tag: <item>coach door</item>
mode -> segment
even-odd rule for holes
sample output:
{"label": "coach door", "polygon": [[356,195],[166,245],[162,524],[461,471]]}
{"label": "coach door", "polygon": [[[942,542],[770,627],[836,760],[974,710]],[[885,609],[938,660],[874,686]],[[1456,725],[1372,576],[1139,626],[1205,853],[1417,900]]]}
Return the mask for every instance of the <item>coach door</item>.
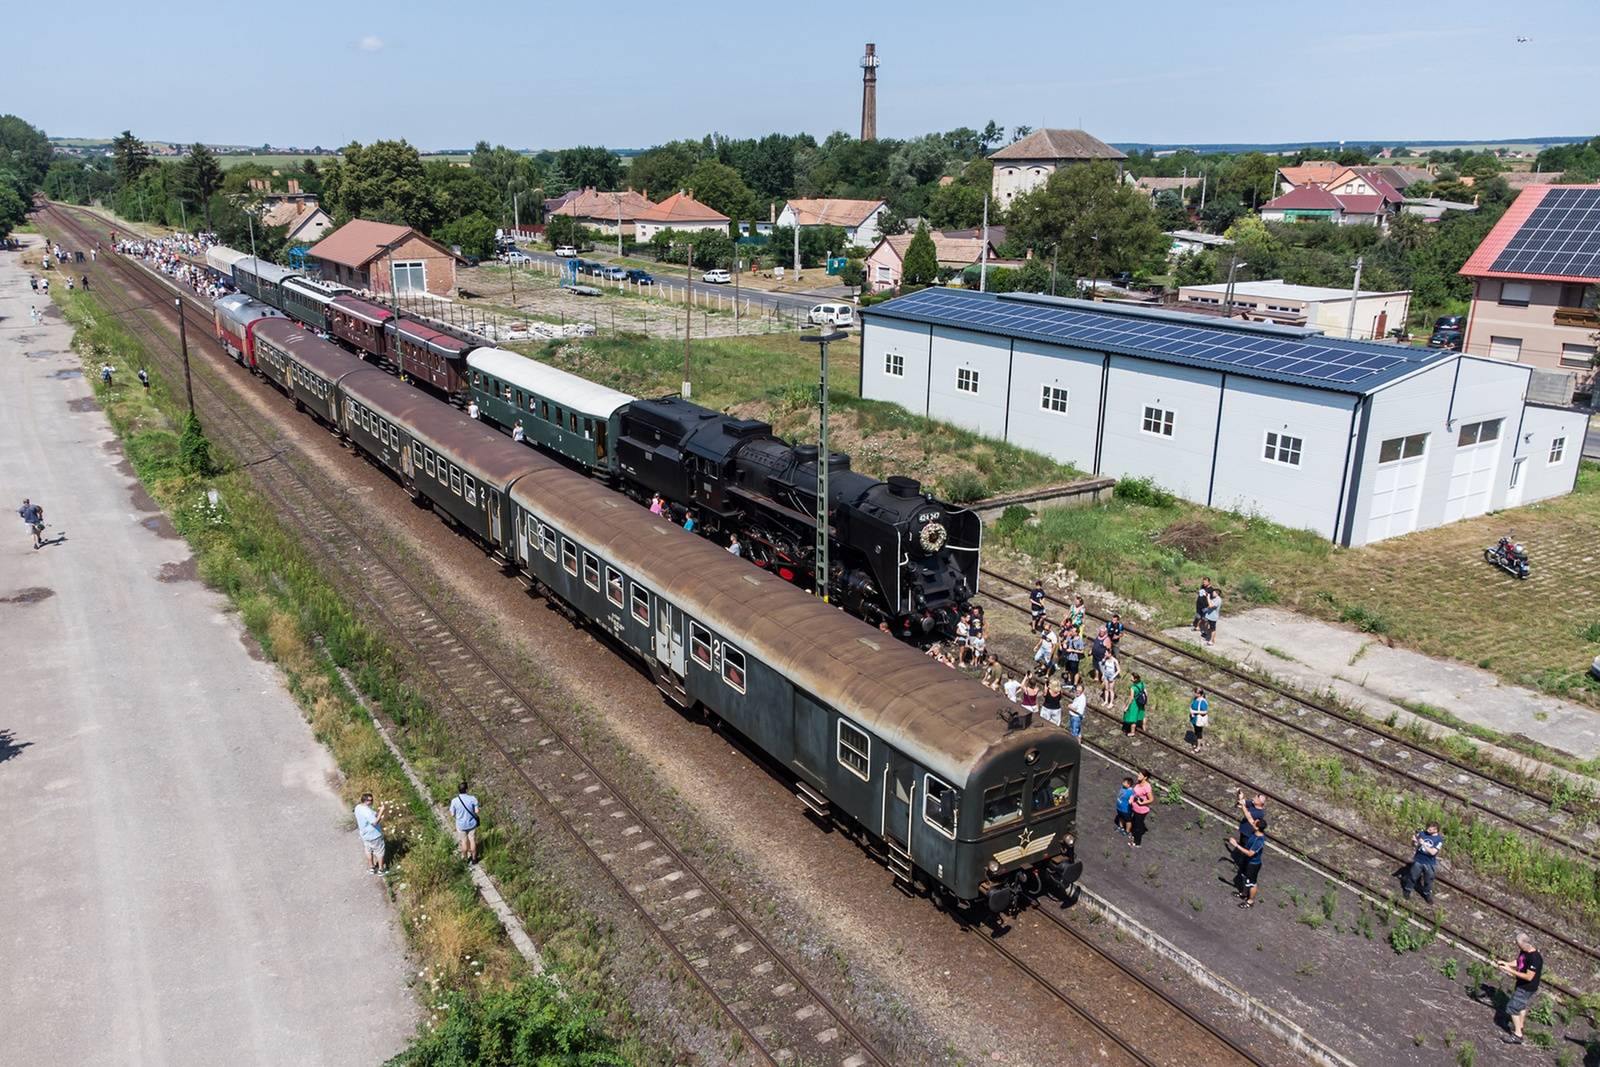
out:
{"label": "coach door", "polygon": [[655,599],[656,625],[652,643],[655,656],[661,666],[670,670],[681,687],[685,672],[685,661],[682,613],[664,598],[657,595]]}

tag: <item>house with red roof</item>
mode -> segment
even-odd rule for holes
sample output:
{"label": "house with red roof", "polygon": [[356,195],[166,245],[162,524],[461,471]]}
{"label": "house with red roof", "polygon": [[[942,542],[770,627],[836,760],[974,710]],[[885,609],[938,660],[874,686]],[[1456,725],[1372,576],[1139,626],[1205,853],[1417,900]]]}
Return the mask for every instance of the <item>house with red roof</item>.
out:
{"label": "house with red roof", "polygon": [[408,227],[357,219],[329,233],[309,250],[308,255],[320,263],[322,280],[374,293],[426,293],[446,297],[454,296],[456,280],[455,271],[459,258],[448,248]]}
{"label": "house with red roof", "polygon": [[678,232],[718,231],[728,235],[730,218],[693,199],[693,190],[680,190],[679,192],[635,216],[635,241],[648,242],[657,234],[669,229]]}
{"label": "house with red roof", "polygon": [[1323,183],[1308,181],[1261,206],[1260,215],[1263,220],[1288,222],[1325,221],[1343,225],[1364,224],[1383,226],[1403,207],[1405,197],[1384,178],[1375,172],[1346,167]]}
{"label": "house with red roof", "polygon": [[603,235],[614,236],[619,232],[630,237],[635,233],[636,218],[656,205],[645,196],[630,189],[623,192],[600,192],[591,186],[577,193],[563,198],[564,202],[548,213],[552,216],[573,216],[579,225],[592,229]]}
{"label": "house with red roof", "polygon": [[1600,329],[1596,308],[1600,291],[1600,185],[1539,185],[1524,189],[1459,272],[1473,280],[1474,291],[1463,348],[1466,353],[1573,373],[1581,384],[1595,381],[1596,334]]}

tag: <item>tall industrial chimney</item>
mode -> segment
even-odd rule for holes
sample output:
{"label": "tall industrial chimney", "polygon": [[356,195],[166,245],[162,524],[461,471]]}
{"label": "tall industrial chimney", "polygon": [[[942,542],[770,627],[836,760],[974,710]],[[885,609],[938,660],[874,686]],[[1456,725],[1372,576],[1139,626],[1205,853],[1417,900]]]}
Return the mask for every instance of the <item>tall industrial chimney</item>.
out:
{"label": "tall industrial chimney", "polygon": [[861,130],[861,141],[876,140],[876,84],[879,61],[875,53],[875,45],[869,42],[866,46],[866,53],[860,61],[863,72],[863,96]]}

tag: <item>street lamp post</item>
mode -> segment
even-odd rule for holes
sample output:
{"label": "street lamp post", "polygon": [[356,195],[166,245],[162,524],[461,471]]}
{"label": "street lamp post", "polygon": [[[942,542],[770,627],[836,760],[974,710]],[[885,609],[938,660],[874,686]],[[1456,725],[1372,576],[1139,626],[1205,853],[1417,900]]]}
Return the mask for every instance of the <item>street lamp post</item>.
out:
{"label": "street lamp post", "polygon": [[830,455],[828,439],[829,384],[828,379],[828,347],[830,343],[843,339],[847,336],[844,332],[835,330],[816,335],[808,335],[801,338],[805,342],[818,344],[820,351],[819,428],[819,441],[816,480],[816,534],[814,560],[816,594],[828,603],[831,580],[829,516],[830,491],[829,487]]}

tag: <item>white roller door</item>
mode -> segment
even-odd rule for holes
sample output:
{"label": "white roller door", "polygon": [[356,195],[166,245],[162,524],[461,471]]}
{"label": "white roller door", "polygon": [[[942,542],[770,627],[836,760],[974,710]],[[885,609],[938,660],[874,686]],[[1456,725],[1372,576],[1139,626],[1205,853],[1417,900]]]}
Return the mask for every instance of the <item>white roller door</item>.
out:
{"label": "white roller door", "polygon": [[1375,470],[1372,499],[1366,541],[1370,543],[1411,532],[1417,525],[1417,510],[1425,467],[1428,434],[1419,434],[1384,441],[1380,448],[1379,462]]}
{"label": "white roller door", "polygon": [[1444,516],[1446,522],[1483,514],[1488,510],[1500,448],[1500,432],[1503,420],[1496,420],[1465,424],[1460,428]]}

